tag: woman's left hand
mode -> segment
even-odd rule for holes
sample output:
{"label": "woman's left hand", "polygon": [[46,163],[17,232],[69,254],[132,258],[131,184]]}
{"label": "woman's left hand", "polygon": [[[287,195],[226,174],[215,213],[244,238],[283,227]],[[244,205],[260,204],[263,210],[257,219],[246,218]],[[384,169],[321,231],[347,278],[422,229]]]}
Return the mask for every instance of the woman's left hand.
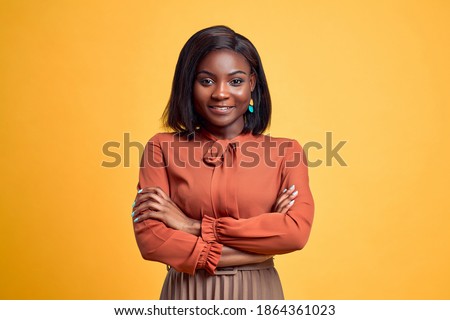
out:
{"label": "woman's left hand", "polygon": [[290,189],[285,189],[278,197],[273,208],[274,212],[283,213],[287,213],[288,211],[293,205],[298,194],[298,192],[295,188],[295,184],[288,188]]}
{"label": "woman's left hand", "polygon": [[133,209],[134,210],[132,216],[134,218],[134,222],[140,222],[147,219],[152,219],[161,221],[168,227],[186,232],[198,236],[200,235],[201,225],[200,221],[187,217],[181,210],[165,193],[160,187],[148,187],[143,189],[137,194]]}

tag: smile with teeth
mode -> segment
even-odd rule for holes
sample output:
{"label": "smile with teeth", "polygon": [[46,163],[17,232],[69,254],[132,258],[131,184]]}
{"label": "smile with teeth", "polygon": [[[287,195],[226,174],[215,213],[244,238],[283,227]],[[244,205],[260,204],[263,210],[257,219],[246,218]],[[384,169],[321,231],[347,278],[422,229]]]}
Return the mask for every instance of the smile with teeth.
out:
{"label": "smile with teeth", "polygon": [[222,111],[225,111],[230,109],[234,107],[226,106],[223,107],[219,106],[210,106],[210,108]]}

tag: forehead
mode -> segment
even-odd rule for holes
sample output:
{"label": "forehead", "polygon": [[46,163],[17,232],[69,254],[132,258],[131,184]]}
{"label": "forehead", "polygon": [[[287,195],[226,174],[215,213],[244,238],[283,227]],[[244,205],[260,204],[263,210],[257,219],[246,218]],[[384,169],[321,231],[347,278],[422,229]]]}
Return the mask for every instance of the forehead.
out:
{"label": "forehead", "polygon": [[250,65],[247,60],[244,56],[234,51],[227,49],[221,49],[212,51],[205,56],[199,63],[196,71],[205,70],[220,72],[220,71],[228,73],[230,71],[240,70],[248,72],[250,71]]}

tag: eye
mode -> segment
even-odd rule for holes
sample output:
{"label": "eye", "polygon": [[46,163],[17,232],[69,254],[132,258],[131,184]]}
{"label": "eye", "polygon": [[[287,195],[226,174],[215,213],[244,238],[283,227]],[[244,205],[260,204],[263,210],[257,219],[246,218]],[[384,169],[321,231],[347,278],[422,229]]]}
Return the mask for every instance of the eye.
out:
{"label": "eye", "polygon": [[233,86],[237,86],[241,85],[244,81],[244,80],[240,78],[235,78],[237,79],[232,79],[230,82],[231,85]]}
{"label": "eye", "polygon": [[215,82],[212,79],[208,78],[203,78],[205,79],[201,79],[199,80],[200,84],[204,85],[205,86],[209,86],[213,84]]}

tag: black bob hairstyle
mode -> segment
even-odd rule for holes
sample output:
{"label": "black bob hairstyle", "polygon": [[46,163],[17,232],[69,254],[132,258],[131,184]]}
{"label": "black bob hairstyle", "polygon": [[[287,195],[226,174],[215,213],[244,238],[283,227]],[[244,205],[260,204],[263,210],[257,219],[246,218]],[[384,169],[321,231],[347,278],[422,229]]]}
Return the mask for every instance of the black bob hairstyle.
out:
{"label": "black bob hairstyle", "polygon": [[231,50],[244,56],[250,65],[251,71],[256,77],[256,85],[251,95],[254,102],[254,113],[247,111],[244,115],[245,122],[243,133],[250,132],[255,135],[263,133],[270,123],[271,111],[271,100],[266,78],[259,55],[255,47],[248,39],[225,26],[214,26],[199,31],[190,38],[181,50],[175,70],[170,98],[163,115],[163,121],[165,126],[174,130],[179,133],[189,134],[193,132],[197,127],[201,126],[202,120],[195,111],[193,100],[193,89],[196,69],[200,61],[209,53],[214,50],[227,49]]}

